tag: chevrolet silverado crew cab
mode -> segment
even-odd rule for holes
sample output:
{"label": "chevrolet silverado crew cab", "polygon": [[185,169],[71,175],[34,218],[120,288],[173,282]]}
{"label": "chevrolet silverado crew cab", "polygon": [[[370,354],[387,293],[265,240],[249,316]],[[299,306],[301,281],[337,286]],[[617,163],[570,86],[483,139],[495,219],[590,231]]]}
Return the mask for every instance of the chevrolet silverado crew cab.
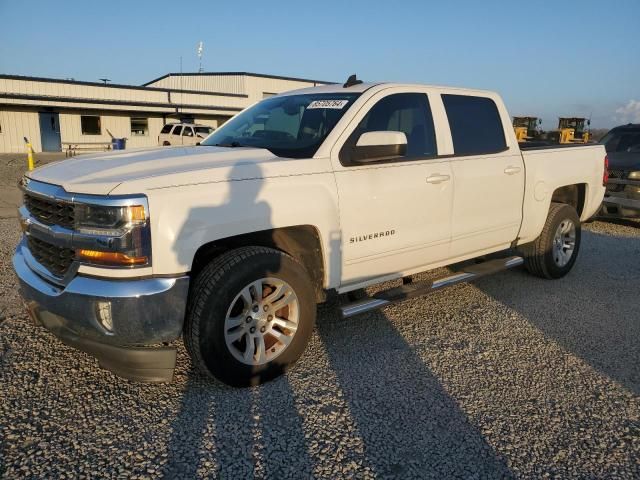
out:
{"label": "chevrolet silverado crew cab", "polygon": [[[598,212],[604,196],[605,150],[601,144],[520,149],[501,98],[493,92],[434,86],[362,83],[352,77],[346,84],[303,89],[268,98],[244,110],[197,146],[103,153],[66,160],[38,168],[23,177],[24,203],[19,210],[24,235],[12,261],[32,319],[64,342],[97,358],[101,366],[131,380],[171,381],[176,361],[176,340],[182,337],[194,364],[204,372],[235,386],[253,385],[280,375],[302,355],[314,327],[317,305],[331,293],[347,293],[380,282],[403,278],[403,285],[337,306],[346,317],[521,264],[534,275],[554,280],[569,273],[580,250],[581,222]],[[409,281],[412,274],[453,264],[451,275],[423,283]]]}

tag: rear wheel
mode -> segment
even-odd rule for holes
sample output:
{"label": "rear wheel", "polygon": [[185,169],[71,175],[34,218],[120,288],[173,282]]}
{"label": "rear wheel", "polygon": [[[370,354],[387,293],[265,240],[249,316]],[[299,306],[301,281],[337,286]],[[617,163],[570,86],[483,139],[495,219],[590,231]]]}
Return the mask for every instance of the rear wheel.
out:
{"label": "rear wheel", "polygon": [[563,277],[571,270],[576,260],[579,251],[581,239],[581,229],[580,220],[575,209],[569,205],[558,203],[552,203],[542,233],[533,243],[526,246],[524,250],[525,266],[530,273],[543,278],[552,279]]}
{"label": "rear wheel", "polygon": [[255,385],[271,379],[285,372],[302,354],[311,335],[315,321],[316,309],[314,290],[305,269],[295,259],[280,251],[262,247],[245,247],[224,254],[207,265],[196,278],[189,304],[185,326],[184,340],[193,362],[203,371],[230,385],[237,386]]}

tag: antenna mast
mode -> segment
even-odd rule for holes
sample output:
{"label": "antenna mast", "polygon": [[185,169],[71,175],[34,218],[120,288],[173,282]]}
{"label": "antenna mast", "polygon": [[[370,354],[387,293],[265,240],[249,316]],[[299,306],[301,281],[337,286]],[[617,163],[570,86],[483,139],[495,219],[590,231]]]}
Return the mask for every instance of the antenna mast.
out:
{"label": "antenna mast", "polygon": [[202,59],[204,49],[204,45],[202,41],[201,40],[198,44],[197,49],[197,53],[199,60],[199,68],[198,72],[203,74]]}

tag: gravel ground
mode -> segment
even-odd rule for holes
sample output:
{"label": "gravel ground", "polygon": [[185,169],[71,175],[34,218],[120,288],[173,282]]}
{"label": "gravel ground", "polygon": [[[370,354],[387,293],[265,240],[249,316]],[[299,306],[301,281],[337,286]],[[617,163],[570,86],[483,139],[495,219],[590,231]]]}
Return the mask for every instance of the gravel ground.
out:
{"label": "gravel ground", "polygon": [[[0,219],[7,218],[12,218],[16,216],[16,209],[22,203],[21,194],[17,186],[17,184],[27,166],[27,154],[3,154],[0,154]],[[37,153],[34,158],[35,166],[38,167],[57,160],[65,158],[63,153]]]}
{"label": "gravel ground", "polygon": [[19,237],[16,219],[0,219],[0,473],[7,478],[114,478],[268,477],[273,478],[446,478],[555,477],[566,478],[640,478],[640,287],[640,222],[587,224],[580,258],[573,272],[563,280],[550,282],[534,278],[518,269],[345,321],[337,319],[334,306],[320,306],[317,330],[300,363],[286,376],[258,388],[236,390],[195,375],[183,349],[179,351],[179,369],[173,384],[140,386],[100,370],[93,359],[63,345],[28,321],[18,297],[9,258]]}

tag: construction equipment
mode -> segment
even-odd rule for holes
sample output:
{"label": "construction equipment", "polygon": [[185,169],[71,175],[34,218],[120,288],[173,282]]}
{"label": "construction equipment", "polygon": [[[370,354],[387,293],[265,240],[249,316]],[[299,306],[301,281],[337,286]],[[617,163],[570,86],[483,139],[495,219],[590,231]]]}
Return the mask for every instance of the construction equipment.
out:
{"label": "construction equipment", "polygon": [[[588,143],[591,137],[590,128],[590,120],[583,117],[560,117],[556,134],[558,143],[562,144],[577,143]],[[585,131],[585,123],[587,128]]]}
{"label": "construction equipment", "polygon": [[513,127],[518,142],[525,142],[529,140],[538,138],[540,135],[539,125],[543,122],[538,117],[526,116],[520,117],[513,117]]}

